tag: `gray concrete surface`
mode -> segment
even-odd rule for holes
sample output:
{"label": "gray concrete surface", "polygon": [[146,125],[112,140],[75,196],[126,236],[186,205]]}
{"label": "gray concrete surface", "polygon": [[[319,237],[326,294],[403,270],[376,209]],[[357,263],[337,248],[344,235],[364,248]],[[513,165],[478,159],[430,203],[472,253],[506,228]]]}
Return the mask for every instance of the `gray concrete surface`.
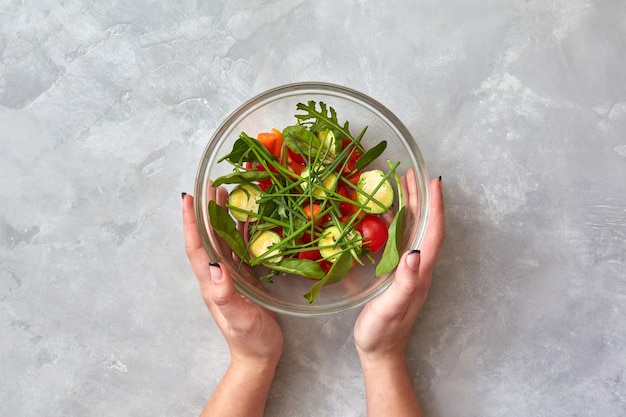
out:
{"label": "gray concrete surface", "polygon": [[[180,217],[180,191],[192,192],[197,161],[214,129],[238,105],[259,92],[284,83],[315,80],[341,84],[367,93],[394,111],[417,138],[432,176],[443,176],[449,232],[429,297],[409,344],[409,362],[418,394],[429,417],[562,416],[626,416],[626,241],[626,5],[623,1],[559,0],[548,2],[520,0],[408,1],[108,1],[3,1],[0,5],[0,337],[0,416],[192,416],[198,414],[228,363],[228,349],[204,307],[183,251]],[[351,331],[358,310],[314,320],[280,317],[287,343],[267,407],[267,416],[364,416],[364,393]]]}

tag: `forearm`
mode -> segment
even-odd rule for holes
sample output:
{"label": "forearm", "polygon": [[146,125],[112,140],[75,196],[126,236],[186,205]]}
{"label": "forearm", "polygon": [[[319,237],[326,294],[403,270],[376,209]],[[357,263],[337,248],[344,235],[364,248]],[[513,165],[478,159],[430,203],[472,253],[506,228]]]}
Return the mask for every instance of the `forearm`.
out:
{"label": "forearm", "polygon": [[199,417],[219,417],[223,416],[234,417],[259,417],[263,416],[265,405],[275,372],[275,364],[270,364],[259,366],[253,366],[231,363],[224,376]]}
{"label": "forearm", "polygon": [[368,417],[423,417],[423,413],[416,395],[406,362],[403,355],[398,355],[391,357],[374,359],[361,357],[361,362],[365,386],[367,414]]}

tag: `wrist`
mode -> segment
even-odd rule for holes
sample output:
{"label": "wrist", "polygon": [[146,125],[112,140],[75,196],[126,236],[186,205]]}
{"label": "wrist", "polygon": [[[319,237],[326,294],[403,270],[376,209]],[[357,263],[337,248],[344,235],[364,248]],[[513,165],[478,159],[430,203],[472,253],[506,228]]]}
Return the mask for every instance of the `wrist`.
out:
{"label": "wrist", "polygon": [[404,351],[371,352],[364,352],[357,349],[361,365],[364,371],[369,370],[373,370],[375,371],[380,369],[387,370],[406,368],[406,360]]}
{"label": "wrist", "polygon": [[255,357],[232,355],[230,367],[237,370],[247,373],[262,374],[273,374],[277,366],[278,362],[280,356],[275,358]]}

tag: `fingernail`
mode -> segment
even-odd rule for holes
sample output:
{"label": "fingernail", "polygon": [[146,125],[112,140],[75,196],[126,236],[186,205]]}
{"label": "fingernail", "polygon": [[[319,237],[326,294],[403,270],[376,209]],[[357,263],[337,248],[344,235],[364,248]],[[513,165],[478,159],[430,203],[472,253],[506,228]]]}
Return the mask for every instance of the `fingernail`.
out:
{"label": "fingernail", "polygon": [[442,180],[442,176],[439,176],[438,179],[440,183]]}
{"label": "fingernail", "polygon": [[181,193],[181,197],[184,201],[184,199],[187,194],[186,192],[183,192]]}
{"label": "fingernail", "polygon": [[410,269],[415,271],[419,268],[420,256],[416,256],[414,255],[419,255],[421,253],[419,249],[414,249],[409,252],[409,254],[406,259],[406,263],[409,268]]}
{"label": "fingernail", "polygon": [[211,267],[210,270],[211,278],[212,282],[220,282],[222,279],[222,272],[219,263],[215,262],[210,262],[209,265]]}

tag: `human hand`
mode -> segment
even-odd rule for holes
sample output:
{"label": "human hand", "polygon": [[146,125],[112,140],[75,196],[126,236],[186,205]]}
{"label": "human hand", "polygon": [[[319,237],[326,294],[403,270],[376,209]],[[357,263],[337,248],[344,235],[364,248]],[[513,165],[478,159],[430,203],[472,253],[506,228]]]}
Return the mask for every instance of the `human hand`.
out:
{"label": "human hand", "polygon": [[[275,314],[266,310],[239,294],[236,290],[228,269],[210,259],[202,244],[195,221],[193,197],[189,195],[183,195],[183,220],[186,252],[194,273],[198,280],[202,297],[228,344],[233,365],[247,367],[275,367],[282,353],[283,345],[283,336],[276,320]],[[223,206],[227,198],[227,191],[223,188],[216,189],[210,186],[208,190],[209,198]]]}
{"label": "human hand", "polygon": [[[384,293],[366,305],[356,321],[354,332],[355,344],[362,361],[374,361],[381,359],[403,360],[410,332],[425,301],[431,283],[432,275],[445,235],[444,206],[440,180],[432,180],[430,184],[431,206],[429,222],[422,246],[420,251],[412,251],[404,254],[400,260],[393,283]],[[406,204],[406,210],[414,212],[418,211],[418,201],[416,179],[411,169],[401,180]]]}

